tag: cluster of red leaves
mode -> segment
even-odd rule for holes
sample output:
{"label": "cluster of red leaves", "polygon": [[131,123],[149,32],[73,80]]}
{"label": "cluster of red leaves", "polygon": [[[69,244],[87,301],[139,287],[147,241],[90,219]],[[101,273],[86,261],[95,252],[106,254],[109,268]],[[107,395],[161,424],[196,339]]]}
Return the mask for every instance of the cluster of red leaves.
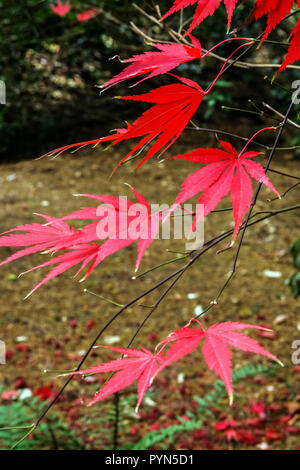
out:
{"label": "cluster of red leaves", "polygon": [[[77,274],[90,265],[83,279],[89,276],[92,270],[110,255],[128,246],[138,240],[138,254],[136,264],[137,271],[145,251],[156,237],[162,217],[161,212],[151,213],[150,207],[146,199],[133,188],[131,188],[137,200],[138,204],[121,197],[107,196],[100,196],[85,194],[79,195],[97,200],[103,206],[95,207],[85,207],[60,219],[55,219],[41,214],[37,214],[45,219],[46,224],[35,223],[18,226],[2,234],[0,241],[0,246],[13,247],[27,247],[10,256],[0,263],[0,266],[24,256],[39,252],[53,254],[61,251],[64,253],[26,271],[27,273],[40,268],[56,265],[41,282],[37,284],[28,296],[30,295],[46,282],[76,265],[81,264]],[[68,225],[64,220],[89,219],[94,221],[80,229],[76,230]],[[105,240],[99,245],[98,240]],[[106,226],[110,220],[111,226]],[[102,220],[105,226],[100,225]],[[26,232],[16,234],[13,232]]]}
{"label": "cluster of red leaves", "polygon": [[[276,395],[276,400],[270,404],[268,399],[264,396],[267,385],[274,380],[257,376],[253,381],[265,388],[248,403],[242,399],[240,403],[234,403],[230,410],[226,410],[223,402],[210,404],[208,416],[201,414],[202,426],[193,431],[176,436],[173,445],[169,443],[169,449],[215,449],[233,448],[286,449],[300,450],[298,444],[300,432],[299,424],[299,401],[294,401],[294,397],[288,387],[280,388],[280,393]],[[194,392],[194,383],[187,381],[179,386],[170,385],[169,377],[158,376],[155,382],[155,391],[161,393],[164,399],[159,406],[145,406],[139,412],[139,417],[126,417],[126,427],[124,431],[127,441],[138,442],[142,436],[150,431],[161,430],[191,419],[191,413],[198,416],[198,401],[191,399]],[[73,391],[66,391],[57,404],[58,409],[66,418],[70,427],[92,448],[98,449],[104,445],[101,431],[101,443],[96,441],[99,434],[99,424],[92,421],[87,428],[85,424],[86,418],[84,407],[78,405],[88,402],[88,396],[84,395],[76,399]],[[19,400],[20,395],[25,388],[30,389],[33,395],[38,397],[42,400],[52,400],[57,390],[55,382],[51,382],[46,385],[37,386],[35,378],[18,376],[9,384],[11,388],[4,391],[0,397],[1,405],[9,405],[11,401]],[[13,358],[8,359],[10,367],[20,368],[20,363],[15,361],[23,356],[28,364],[28,354],[17,352]],[[86,377],[85,384],[94,386],[98,380],[101,384],[105,382],[105,375]],[[201,393],[205,393],[203,387],[210,387],[211,379],[209,372],[205,374],[201,373]],[[236,386],[239,393],[251,386],[251,378]],[[105,406],[97,407],[96,412],[105,417],[110,409]],[[70,357],[63,355],[57,367],[61,367]],[[36,363],[36,354],[31,358],[31,365]],[[108,448],[111,444],[110,433],[106,443]],[[170,376],[178,376],[174,369]],[[168,400],[171,392],[173,394],[172,401]],[[82,339],[82,328],[79,333]],[[110,423],[105,425],[109,429]],[[53,337],[53,346],[56,341]],[[50,343],[49,337],[46,344]]]}
{"label": "cluster of red leaves", "polygon": [[[158,352],[154,353],[140,346],[141,350],[133,348],[121,348],[101,346],[118,352],[125,357],[66,375],[83,375],[99,373],[115,372],[113,376],[108,380],[90,403],[89,406],[127,387],[137,380],[138,384],[138,393],[137,410],[139,407],[145,393],[152,383],[155,377],[166,367],[191,353],[204,341],[202,348],[202,355],[210,370],[214,371],[224,383],[229,396],[230,405],[233,401],[233,392],[231,375],[232,371],[232,353],[228,346],[265,356],[280,363],[276,356],[267,351],[256,341],[237,331],[243,329],[265,330],[262,326],[232,322],[216,323],[207,329],[197,320],[192,319],[188,325],[174,332],[157,345]],[[197,322],[200,328],[190,326],[193,321]]]}
{"label": "cluster of red leaves", "polygon": [[291,415],[278,416],[278,411],[282,411],[283,406],[274,404],[267,406],[262,402],[256,402],[252,400],[247,411],[256,416],[240,421],[226,418],[216,422],[214,427],[218,435],[217,437],[223,436],[223,439],[229,442],[242,443],[247,446],[252,446],[263,442],[264,448],[268,448],[269,444],[276,441],[284,439],[288,434],[299,434],[299,428],[288,424],[292,419]]}
{"label": "cluster of red leaves", "polygon": [[[55,5],[51,5],[51,8],[54,13],[59,16],[63,17],[68,14],[71,9],[71,5],[68,1],[64,2],[62,2],[58,1]],[[91,9],[80,13],[76,15],[78,21],[83,22],[87,21],[93,18],[99,14],[99,11],[96,9]]]}
{"label": "cluster of red leaves", "polygon": [[[223,0],[175,0],[173,6],[162,18],[163,20],[174,13],[180,10],[192,5],[197,4],[196,11],[192,22],[186,34],[188,34],[194,29],[205,19],[209,16],[214,14],[215,10],[219,7]],[[227,10],[228,18],[228,30],[230,27],[231,21],[234,9],[238,0],[224,0],[225,5]]]}
{"label": "cluster of red leaves", "polygon": [[[254,11],[254,15],[257,20],[267,14],[267,24],[262,41],[263,41],[268,37],[270,33],[291,11],[296,2],[299,8],[300,6],[300,0],[256,0]],[[178,11],[192,5],[197,4],[195,15],[186,35],[196,28],[204,19],[213,14],[218,7],[223,3],[222,0],[175,0],[174,4],[168,12],[163,16],[163,20]],[[299,24],[298,24],[291,34],[293,41],[291,42],[289,51],[281,68],[278,73],[288,66],[300,58]],[[230,28],[233,12],[238,0],[223,0],[228,14],[228,29]]]}
{"label": "cluster of red leaves", "polygon": [[[204,212],[196,215],[192,227],[193,231],[203,216],[210,213],[230,191],[235,223],[233,238],[237,237],[243,219],[251,202],[253,190],[250,176],[268,187],[280,197],[264,171],[263,167],[251,159],[259,154],[255,152],[245,152],[239,155],[229,142],[220,142],[224,150],[214,149],[199,149],[189,153],[172,157],[202,164],[206,166],[187,177],[183,183],[182,188],[168,214],[163,216],[162,212],[152,212],[147,200],[133,188],[131,188],[139,205],[121,197],[92,195],[88,194],[77,195],[91,198],[104,205],[105,211],[95,207],[86,207],[58,219],[40,214],[45,220],[46,224],[37,223],[18,226],[2,234],[0,238],[0,247],[26,247],[10,256],[0,263],[0,266],[24,256],[38,252],[54,254],[60,251],[64,253],[30,269],[26,273],[43,267],[56,266],[34,288],[29,295],[45,283],[76,265],[81,264],[76,276],[90,264],[83,279],[87,278],[94,268],[110,255],[138,241],[138,255],[135,267],[137,271],[144,253],[159,233],[159,225],[180,205],[200,192],[199,204],[204,206]],[[90,224],[76,230],[67,224],[65,220],[93,220]],[[163,96],[160,104],[164,106]],[[147,118],[143,122],[146,127]],[[149,158],[150,150],[145,158]],[[191,101],[191,107],[196,104]],[[103,241],[99,246],[99,240]]]}

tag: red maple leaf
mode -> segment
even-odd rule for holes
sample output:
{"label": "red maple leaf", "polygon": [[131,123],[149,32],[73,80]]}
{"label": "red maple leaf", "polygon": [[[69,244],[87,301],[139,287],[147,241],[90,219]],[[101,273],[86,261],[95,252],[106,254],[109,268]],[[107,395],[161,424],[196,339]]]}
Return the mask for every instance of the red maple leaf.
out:
{"label": "red maple leaf", "polygon": [[206,339],[202,348],[202,355],[210,370],[213,370],[220,378],[223,382],[228,393],[231,405],[233,400],[233,392],[231,375],[232,369],[232,362],[231,364],[232,353],[229,346],[265,356],[280,363],[276,356],[267,351],[256,341],[236,331],[243,329],[263,329],[263,327],[235,322],[216,323],[206,330],[200,322],[196,320],[201,329],[190,327],[191,322],[196,321],[192,319],[187,326],[175,332],[159,344],[168,345],[171,341],[175,341],[167,352],[163,366],[158,369],[155,375],[159,373],[161,369],[190,353],[197,348],[203,339]]}
{"label": "red maple leaf", "polygon": [[[99,225],[95,228],[94,224],[88,225],[82,232],[96,231],[98,238],[110,238],[102,244],[97,257],[87,272],[87,275],[104,259],[111,254],[132,243],[138,239],[138,254],[136,264],[136,272],[138,269],[142,258],[146,250],[157,236],[159,229],[159,224],[162,219],[162,212],[152,212],[148,202],[143,196],[130,186],[136,198],[138,204],[131,201],[126,198],[110,196],[100,196],[88,194],[80,194],[75,196],[81,196],[93,198],[105,205],[105,209],[115,216],[115,224],[112,226],[107,226],[107,232],[102,234]],[[90,219],[102,219],[106,216],[101,212],[100,216],[99,208],[93,207],[85,207],[62,218],[61,220]]]}
{"label": "red maple leaf", "polygon": [[[220,6],[222,0],[175,0],[172,8],[164,15],[162,19],[164,19],[176,12],[191,5],[197,4],[197,7],[194,16],[193,20],[186,34],[188,34],[196,27],[206,18],[214,13],[216,9]],[[228,15],[228,30],[230,27],[231,21],[234,9],[236,4],[238,0],[224,0]]]}
{"label": "red maple leaf", "polygon": [[[284,19],[286,15],[290,13],[294,4],[294,0],[257,0],[255,8],[255,17],[257,19],[268,14],[267,25],[262,41],[264,41],[269,35],[272,30]],[[300,59],[300,19],[291,34],[292,41],[291,42],[288,53],[281,67],[275,75],[275,77],[289,65]],[[298,7],[300,7],[300,0],[297,0]]]}
{"label": "red maple leaf", "polygon": [[99,11],[96,9],[89,9],[89,10],[82,12],[78,14],[77,13],[77,17],[78,21],[83,22],[87,21],[93,18],[99,14]]}
{"label": "red maple leaf", "polygon": [[148,152],[136,169],[140,167],[144,162],[159,152],[162,154],[177,140],[195,113],[202,101],[206,93],[197,83],[191,80],[172,75],[182,82],[181,84],[175,84],[163,86],[141,95],[118,97],[121,99],[139,101],[150,103],[154,103],[153,107],[143,113],[132,125],[128,132],[112,142],[112,146],[122,141],[133,138],[143,137],[140,141],[130,152],[127,156],[123,158],[116,168],[117,168],[132,155],[151,141],[156,139]]}
{"label": "red maple leaf", "polygon": [[[224,150],[214,149],[216,148],[199,149],[186,154],[174,156],[170,158],[187,160],[198,163],[206,164],[206,166],[187,177],[182,184],[182,188],[168,214],[169,215],[179,206],[187,200],[201,192],[204,194],[199,198],[198,203],[204,205],[204,216],[210,213],[227,194],[231,191],[231,198],[235,223],[235,227],[233,237],[236,238],[244,216],[251,203],[253,191],[251,180],[249,176],[269,187],[279,197],[281,197],[270,181],[261,165],[251,159],[261,153],[249,152],[238,154],[236,150],[227,142],[219,142]],[[197,223],[201,220],[202,215],[197,214],[194,220],[192,229],[194,229]]]}
{"label": "red maple leaf", "polygon": [[250,432],[244,429],[240,429],[239,432],[239,434],[245,445],[252,445],[256,444],[257,440],[254,435]]}
{"label": "red maple leaf", "polygon": [[282,71],[289,65],[300,59],[300,19],[299,19],[297,24],[291,34],[292,39],[290,45],[288,53],[286,57],[277,74],[278,74]]}
{"label": "red maple leaf", "polygon": [[[80,196],[90,197],[100,202],[105,206],[83,208],[60,219],[43,216],[48,224],[30,224],[17,227],[3,234],[0,240],[0,245],[9,247],[22,246],[28,247],[10,256],[0,264],[5,264],[26,255],[38,252],[56,253],[60,251],[64,253],[28,270],[22,274],[28,273],[40,268],[56,265],[42,281],[38,283],[26,298],[48,281],[61,274],[79,263],[82,263],[76,275],[90,264],[82,280],[86,279],[95,268],[106,258],[112,254],[128,246],[138,240],[138,252],[136,264],[137,269],[146,250],[156,237],[159,229],[159,224],[162,218],[161,212],[152,213],[147,200],[133,188],[131,188],[137,200],[138,204],[121,197],[89,195],[85,194]],[[71,229],[65,220],[94,219],[92,223],[78,230]],[[8,232],[22,231],[27,233],[21,234],[12,234]],[[100,240],[105,240],[102,244],[92,243]]]}
{"label": "red maple leaf", "polygon": [[163,365],[164,361],[164,356],[160,353],[154,354],[150,351],[140,346],[141,350],[133,348],[122,348],[103,346],[101,347],[109,349],[119,352],[127,357],[97,365],[88,369],[70,373],[64,375],[81,375],[111,372],[115,372],[111,379],[108,380],[94,398],[88,405],[88,407],[107,397],[127,387],[137,380],[138,382],[138,399],[136,409],[137,411],[145,394],[152,382],[152,379],[159,367]]}
{"label": "red maple leaf", "polygon": [[127,128],[123,128],[115,129],[115,132],[111,135],[87,141],[75,143],[67,145],[60,147],[48,152],[40,157],[41,158],[47,156],[52,157],[56,157],[68,150],[75,148],[78,150],[86,146],[91,145],[97,146],[99,143],[110,142],[119,139],[123,135],[127,133],[131,126],[127,121]]}
{"label": "red maple leaf", "polygon": [[62,17],[66,15],[71,9],[70,3],[68,1],[63,3],[63,2],[58,1],[56,5],[51,5],[50,7],[55,14]]}
{"label": "red maple leaf", "polygon": [[256,2],[254,14],[256,19],[260,18],[265,15],[268,15],[267,25],[262,41],[266,39],[272,30],[284,19],[287,14],[289,14],[294,4],[294,0],[256,0]]}
{"label": "red maple leaf", "polygon": [[284,434],[280,432],[273,428],[268,428],[265,433],[265,437],[267,441],[282,440],[284,436]]}
{"label": "red maple leaf", "polygon": [[26,274],[40,268],[51,266],[57,264],[45,277],[42,281],[39,282],[25,298],[26,299],[34,292],[40,287],[48,281],[61,274],[67,270],[80,263],[82,264],[76,274],[77,275],[92,261],[96,258],[100,248],[98,244],[78,244],[80,245],[75,245],[63,254],[51,259],[44,263],[34,267],[26,271],[21,275]]}
{"label": "red maple leaf", "polygon": [[159,152],[159,156],[163,153],[178,139],[193,116],[207,93],[195,82],[191,80],[173,75],[176,78],[182,82],[182,83],[163,86],[144,94],[123,97],[119,96],[119,99],[138,101],[150,103],[154,103],[153,107],[146,111],[131,125],[129,123],[127,129],[117,129],[116,133],[106,137],[69,145],[58,148],[42,156],[57,156],[69,149],[77,147],[78,149],[87,145],[110,141],[112,146],[129,139],[142,137],[140,142],[136,144],[130,152],[121,161],[117,166],[114,171],[125,161],[131,156],[149,143],[153,141],[151,148],[136,169],[140,167],[144,162]]}
{"label": "red maple leaf", "polygon": [[[26,246],[28,247],[15,253],[0,263],[0,266],[24,256],[35,253],[47,250],[50,251],[56,251],[74,244],[80,232],[76,231],[63,221],[41,214],[35,214],[45,219],[45,222],[52,225],[48,225],[36,223],[31,224],[21,225],[1,234],[0,242],[0,246],[7,247],[22,247]],[[16,234],[12,232],[26,232],[24,233]]]}
{"label": "red maple leaf", "polygon": [[39,396],[41,398],[39,399],[45,400],[49,399],[53,396],[53,392],[51,390],[48,386],[43,386],[37,389],[34,393],[35,396]]}
{"label": "red maple leaf", "polygon": [[229,419],[230,420],[226,419],[225,420],[217,422],[214,427],[216,429],[214,430],[223,431],[229,428],[233,428],[237,427],[237,425],[236,421]]}
{"label": "red maple leaf", "polygon": [[153,44],[160,52],[146,52],[139,55],[135,55],[131,58],[124,61],[126,63],[131,63],[131,65],[127,66],[123,71],[105,83],[102,88],[107,89],[126,80],[136,77],[140,75],[148,74],[149,75],[136,83],[136,85],[147,79],[166,73],[177,67],[178,65],[197,59],[201,59],[201,45],[195,38],[191,36],[193,46],[194,47],[175,43],[169,44]]}
{"label": "red maple leaf", "polygon": [[239,431],[236,430],[232,428],[231,428],[224,430],[224,434],[228,442],[229,441],[233,441],[237,442],[241,441],[242,437],[240,435]]}
{"label": "red maple leaf", "polygon": [[261,402],[256,402],[252,400],[250,404],[251,406],[248,408],[250,412],[255,413],[253,414],[257,414],[261,417],[259,418],[265,418],[266,414],[265,413],[265,408],[264,404],[260,401]]}

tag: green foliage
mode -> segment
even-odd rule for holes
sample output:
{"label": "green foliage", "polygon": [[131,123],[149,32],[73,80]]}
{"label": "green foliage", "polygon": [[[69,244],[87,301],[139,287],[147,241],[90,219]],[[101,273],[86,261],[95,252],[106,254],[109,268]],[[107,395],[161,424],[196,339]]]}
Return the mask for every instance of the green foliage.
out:
{"label": "green foliage", "polygon": [[[226,396],[227,394],[224,384],[221,380],[217,380],[214,385],[214,389],[203,398],[199,397],[193,397],[199,404],[198,412],[201,414],[205,413],[206,414],[213,416],[209,408],[209,406],[213,404],[214,407],[218,407],[218,403],[220,399]],[[257,376],[261,374],[266,374],[268,375],[273,374],[278,367],[277,365],[268,366],[260,365],[248,364],[244,366],[233,371],[232,378],[233,384],[240,382],[251,377]],[[222,406],[219,404],[220,408]]]}
{"label": "green foliage", "polygon": [[[31,399],[12,401],[7,405],[0,405],[0,448],[5,449],[9,449],[14,445],[25,435],[29,427],[48,403],[41,400],[37,397]],[[58,412],[50,413],[45,421],[41,422],[37,430],[33,433],[31,437],[26,439],[19,444],[18,450],[47,450],[51,449],[56,450],[63,450],[82,449],[84,445],[83,441],[75,434],[74,430],[70,429],[68,423],[63,421]],[[16,428],[14,429],[5,429],[7,428]]]}
{"label": "green foliage", "polygon": [[[89,408],[89,410],[78,422],[78,427],[84,429],[85,434],[87,435],[91,444],[88,444],[88,448],[106,450],[112,450],[115,444],[117,448],[125,448],[125,445],[127,437],[128,429],[137,422],[137,417],[134,411],[137,400],[137,394],[121,395],[117,398],[116,394],[110,402],[100,409],[96,406]],[[151,402],[152,393],[147,393],[147,400]]]}
{"label": "green foliage", "polygon": [[296,298],[300,295],[300,237],[297,237],[293,242],[291,245],[289,250],[293,258],[293,264],[296,269],[297,269],[296,273],[292,274],[286,281],[286,284],[290,287],[293,297]]}
{"label": "green foliage", "polygon": [[[122,450],[126,449],[135,450],[146,450],[159,443],[167,440],[171,445],[175,442],[176,435],[180,434],[184,432],[192,431],[199,428],[202,424],[201,420],[190,420],[188,421],[182,421],[182,424],[174,425],[167,428],[156,431],[152,431],[145,436],[137,443],[133,445],[129,444],[121,448]],[[165,449],[163,446],[162,450],[167,450],[167,446]]]}

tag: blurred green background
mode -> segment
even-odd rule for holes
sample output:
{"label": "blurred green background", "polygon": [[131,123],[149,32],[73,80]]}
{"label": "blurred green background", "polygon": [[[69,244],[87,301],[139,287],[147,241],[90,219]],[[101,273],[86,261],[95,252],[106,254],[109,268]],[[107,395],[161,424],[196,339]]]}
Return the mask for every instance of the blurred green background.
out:
{"label": "blurred green background", "polygon": [[[127,105],[111,99],[115,94],[131,94],[128,82],[101,95],[96,85],[101,85],[111,76],[121,71],[122,66],[117,59],[108,60],[117,54],[123,59],[152,48],[129,27],[131,21],[150,36],[156,39],[169,39],[167,32],[141,14],[129,0],[70,0],[72,9],[65,17],[59,17],[52,12],[50,5],[56,3],[45,0],[0,0],[0,79],[5,82],[7,90],[7,105],[0,105],[1,161],[7,161],[36,157],[54,147],[85,139],[103,136],[112,129],[137,116],[137,105]],[[277,81],[289,90],[273,86],[263,77],[267,75],[271,77],[275,69],[263,70],[232,68],[218,84],[201,117],[203,127],[213,126],[226,118],[228,111],[220,111],[221,105],[249,108],[248,99],[253,98],[259,103],[263,100],[271,103],[278,109],[285,110],[291,82],[299,77],[298,71],[285,72]],[[226,38],[226,17],[225,8],[221,7],[194,32],[206,48]],[[200,65],[199,61],[179,67],[176,72],[197,80],[203,86],[210,84],[221,63],[210,57],[205,63]],[[247,60],[280,62],[288,47],[282,46],[264,45],[256,55],[247,56]],[[240,25],[251,12],[252,0],[237,8],[234,17],[234,26]],[[95,7],[100,9],[100,14],[89,21],[79,23],[75,14]],[[265,23],[264,19],[243,29],[243,34],[251,37],[260,34]],[[286,23],[272,35],[277,39],[287,41],[288,33],[296,20],[292,19],[290,26]],[[140,86],[136,94],[155,85],[170,82],[170,77],[160,77]],[[137,0],[137,3],[149,13],[155,15],[152,1]],[[169,9],[172,0],[158,0],[162,14]],[[168,18],[168,25],[178,28],[179,13]],[[232,50],[232,46],[225,45],[217,50],[220,55],[227,56]],[[195,12],[193,7],[185,10],[183,20],[187,20]],[[241,115],[230,112],[230,118],[240,119]],[[297,137],[292,135],[293,146],[298,143]],[[248,115],[249,119],[260,120],[256,115]]]}

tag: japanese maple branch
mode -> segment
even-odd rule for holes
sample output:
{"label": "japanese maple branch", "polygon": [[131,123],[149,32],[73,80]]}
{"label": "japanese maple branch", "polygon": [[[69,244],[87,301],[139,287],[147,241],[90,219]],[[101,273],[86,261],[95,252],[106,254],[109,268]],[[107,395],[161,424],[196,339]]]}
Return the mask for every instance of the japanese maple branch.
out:
{"label": "japanese maple branch", "polygon": [[[193,257],[186,265],[172,273],[156,284],[121,307],[101,329],[96,336],[74,371],[78,371],[82,366],[98,341],[102,335],[113,322],[122,313],[131,306],[170,280],[175,278],[165,291],[161,295],[144,319],[131,339],[129,345],[132,343],[141,329],[162,301],[167,295],[181,277],[201,256],[219,243],[233,234],[233,229],[230,229],[205,243],[201,250],[194,255],[195,251],[190,253]],[[74,377],[72,374],[66,381],[49,404],[43,411],[32,425],[27,427],[29,430],[11,449],[17,448],[19,444],[36,430],[39,425],[57,401]],[[254,221],[245,223],[241,226],[246,229],[254,225],[279,214],[296,210],[300,208],[300,204],[298,205],[285,208],[274,211]],[[212,308],[214,303],[213,301],[208,308],[202,312],[202,315]],[[253,218],[257,215],[255,214],[250,218]],[[225,289],[221,289],[221,293]],[[221,294],[217,297],[219,298]]]}

